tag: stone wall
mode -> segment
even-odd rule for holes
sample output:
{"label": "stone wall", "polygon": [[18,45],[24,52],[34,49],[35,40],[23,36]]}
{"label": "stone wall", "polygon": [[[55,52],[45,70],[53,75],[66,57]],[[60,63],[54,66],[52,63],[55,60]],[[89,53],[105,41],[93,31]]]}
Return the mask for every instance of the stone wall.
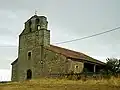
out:
{"label": "stone wall", "polygon": [[19,62],[17,62],[13,64],[12,67],[12,79],[10,80],[14,81],[17,81],[17,75],[18,67],[17,69],[18,63]]}
{"label": "stone wall", "polygon": [[44,49],[44,62],[45,60],[44,64],[45,62],[44,67],[44,72],[46,76],[49,76],[50,74],[54,74],[67,73],[68,67],[67,63],[68,64],[66,57],[62,55],[46,49]]}
{"label": "stone wall", "polygon": [[[42,31],[37,31],[35,32],[31,32],[31,33],[20,36],[20,41],[19,46],[20,44],[19,48],[18,61],[19,65],[17,66],[19,67],[18,72],[18,76],[19,78],[17,79],[21,80],[25,80],[26,79],[27,71],[29,68],[32,72],[32,77],[36,77],[36,72],[40,72],[41,71],[40,69],[40,65],[39,65],[41,58],[41,52],[42,54],[41,50],[42,40],[43,39],[42,34],[41,36]],[[31,57],[29,61],[28,57],[28,53],[31,52]],[[39,69],[39,70],[37,69],[38,67]]]}
{"label": "stone wall", "polygon": [[[84,65],[83,67],[84,64],[81,62],[74,61],[71,59],[70,59],[63,55],[59,53],[54,52],[50,50],[45,50],[44,60],[45,62],[46,67],[44,68],[45,70],[44,71],[48,74],[67,74],[71,72],[72,71],[75,73],[81,73],[83,69]],[[77,69],[76,67],[77,65]]]}
{"label": "stone wall", "polygon": [[70,73],[72,71],[75,73],[81,73],[82,72],[84,67],[84,63],[83,62],[79,62],[71,59],[68,59],[70,63],[68,64],[70,65],[69,68]]}

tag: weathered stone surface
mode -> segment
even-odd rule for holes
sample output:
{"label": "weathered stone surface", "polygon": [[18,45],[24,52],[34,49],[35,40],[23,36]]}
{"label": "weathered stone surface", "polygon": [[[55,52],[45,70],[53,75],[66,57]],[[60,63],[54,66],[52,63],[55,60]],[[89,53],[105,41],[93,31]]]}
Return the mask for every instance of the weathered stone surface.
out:
{"label": "weathered stone surface", "polygon": [[[16,64],[15,62],[12,66],[12,81],[19,81],[26,80],[27,78],[27,71],[30,69],[32,72],[32,78],[36,78],[49,76],[51,74],[66,74],[72,71],[76,72],[74,73],[78,73],[82,72],[83,67],[83,63],[81,62],[71,61],[73,60],[67,59],[69,58],[59,53],[57,53],[46,48],[46,47],[50,47],[50,32],[51,31],[47,30],[47,26],[48,22],[47,23],[47,18],[43,16],[34,16],[26,22],[25,23],[25,28],[21,34],[20,33],[19,39],[19,43],[18,60]],[[76,70],[75,66],[78,66]],[[39,28],[37,27],[38,25],[40,26]]]}
{"label": "weathered stone surface", "polygon": [[18,66],[18,62],[16,62],[16,63],[12,65],[12,81],[17,81],[18,74],[17,76],[18,67],[16,66]]}
{"label": "weathered stone surface", "polygon": [[70,64],[69,69],[69,71],[73,71],[75,73],[81,73],[82,72],[84,67],[84,63],[76,61],[69,60]]}

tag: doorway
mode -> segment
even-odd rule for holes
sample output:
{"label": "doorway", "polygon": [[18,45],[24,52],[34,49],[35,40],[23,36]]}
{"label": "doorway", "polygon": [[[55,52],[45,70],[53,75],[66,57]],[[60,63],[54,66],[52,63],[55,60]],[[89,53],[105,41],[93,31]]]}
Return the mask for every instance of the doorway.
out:
{"label": "doorway", "polygon": [[27,80],[33,79],[32,78],[32,72],[29,68],[27,71]]}

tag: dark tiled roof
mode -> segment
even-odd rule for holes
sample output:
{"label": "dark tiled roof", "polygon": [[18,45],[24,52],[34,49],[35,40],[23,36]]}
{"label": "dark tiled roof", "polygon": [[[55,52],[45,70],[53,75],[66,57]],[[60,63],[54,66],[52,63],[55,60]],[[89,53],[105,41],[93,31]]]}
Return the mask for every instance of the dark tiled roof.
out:
{"label": "dark tiled roof", "polygon": [[46,48],[53,51],[57,53],[59,53],[65,56],[70,58],[74,58],[80,60],[84,60],[90,62],[96,63],[99,64],[105,64],[105,63],[95,59],[91,57],[80,52],[78,52],[71,50],[60,47],[52,45],[49,46],[51,47]]}

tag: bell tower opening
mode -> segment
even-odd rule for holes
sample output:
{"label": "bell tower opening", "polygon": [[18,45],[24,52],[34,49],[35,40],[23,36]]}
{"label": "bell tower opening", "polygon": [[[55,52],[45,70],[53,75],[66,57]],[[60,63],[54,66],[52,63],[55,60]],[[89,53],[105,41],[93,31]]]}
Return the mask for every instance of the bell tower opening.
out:
{"label": "bell tower opening", "polygon": [[29,68],[27,71],[27,78],[26,79],[28,80],[32,79],[32,72]]}

